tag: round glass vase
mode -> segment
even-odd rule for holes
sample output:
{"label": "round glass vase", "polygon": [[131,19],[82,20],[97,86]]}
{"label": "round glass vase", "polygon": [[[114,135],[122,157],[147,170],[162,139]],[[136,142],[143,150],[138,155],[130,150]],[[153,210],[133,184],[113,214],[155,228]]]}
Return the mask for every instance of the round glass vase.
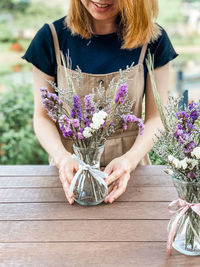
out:
{"label": "round glass vase", "polygon": [[[174,249],[181,253],[186,255],[195,256],[200,255],[200,216],[194,212],[190,207],[186,212],[180,219],[177,226],[176,231],[172,245]],[[179,198],[189,203],[200,203],[200,182],[188,182],[182,181],[173,177],[172,177],[174,185],[178,193]],[[168,232],[172,224],[175,219],[178,215],[180,211],[173,215],[168,225]]]}
{"label": "round glass vase", "polygon": [[[97,205],[104,201],[104,199],[108,193],[108,187],[101,184],[99,182],[89,171],[90,170],[82,170],[78,177],[73,191],[74,195],[74,200],[79,204],[87,206],[92,206]],[[104,145],[100,146],[101,147],[94,148],[88,147],[84,148],[73,145],[74,153],[77,157],[85,163],[91,166],[96,165],[98,165],[98,170],[100,170],[100,159],[102,154],[104,150]]]}

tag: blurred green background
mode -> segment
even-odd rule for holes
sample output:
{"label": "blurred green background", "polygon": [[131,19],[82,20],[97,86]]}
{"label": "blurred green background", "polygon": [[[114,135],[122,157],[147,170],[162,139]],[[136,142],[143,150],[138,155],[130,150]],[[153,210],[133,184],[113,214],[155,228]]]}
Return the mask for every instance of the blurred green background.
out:
{"label": "blurred green background", "polygon": [[[45,23],[49,23],[65,15],[67,12],[69,0],[45,0],[41,1],[35,0],[0,0],[0,104],[1,108],[0,117],[0,164],[48,164],[48,158],[47,154],[41,147],[33,131],[33,123],[32,119],[33,113],[32,71],[32,65],[21,59],[30,42],[38,30]],[[160,12],[158,22],[167,32],[175,48],[179,55],[171,64],[170,79],[170,92],[181,94],[185,89],[189,89],[189,100],[196,100],[200,98],[200,0],[159,0]],[[151,151],[150,156],[153,164],[163,164]],[[183,78],[181,81],[176,77]]]}

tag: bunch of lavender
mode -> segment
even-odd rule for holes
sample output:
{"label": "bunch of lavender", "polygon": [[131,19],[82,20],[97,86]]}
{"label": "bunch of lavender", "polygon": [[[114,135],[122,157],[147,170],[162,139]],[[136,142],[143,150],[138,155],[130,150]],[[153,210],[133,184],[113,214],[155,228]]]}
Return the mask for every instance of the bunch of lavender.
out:
{"label": "bunch of lavender", "polygon": [[154,141],[154,145],[153,149],[156,154],[165,161],[168,166],[166,172],[174,176],[178,179],[186,181],[200,182],[200,129],[199,125],[200,115],[200,104],[196,103],[192,103],[187,105],[183,111],[179,110],[179,106],[180,98],[168,97],[168,105],[165,107],[162,106],[160,98],[158,94],[154,78],[153,71],[153,60],[150,54],[148,56],[147,65],[152,83],[152,87],[155,99],[160,115],[162,122],[163,122],[164,130],[160,130],[160,136],[157,135]]}
{"label": "bunch of lavender", "polygon": [[122,109],[126,112],[125,114],[121,112],[121,106],[124,105],[128,94],[128,88],[127,84],[121,84],[118,89],[116,94],[111,103],[109,101],[105,107],[100,106],[94,102],[94,94],[89,94],[84,97],[84,103],[82,103],[78,95],[74,93],[72,100],[72,107],[70,113],[64,108],[63,101],[55,94],[49,93],[47,88],[41,88],[43,105],[48,112],[48,114],[54,122],[58,122],[60,128],[64,137],[68,137],[72,138],[75,144],[81,147],[97,147],[105,143],[106,138],[118,129],[125,130],[127,129],[129,123],[136,123],[139,129],[139,133],[142,134],[144,130],[144,126],[141,119],[132,114],[130,110],[132,106],[130,103]]}
{"label": "bunch of lavender", "polygon": [[200,128],[198,124],[198,121],[200,117],[200,109],[198,104],[196,103],[189,104],[184,111],[177,111],[178,103],[174,98],[170,97],[169,100],[169,104],[166,108],[165,114],[168,119],[168,123],[169,129],[160,132],[162,135],[158,136],[153,149],[156,154],[165,161],[168,166],[166,172],[172,175],[181,180],[197,182],[200,181]]}

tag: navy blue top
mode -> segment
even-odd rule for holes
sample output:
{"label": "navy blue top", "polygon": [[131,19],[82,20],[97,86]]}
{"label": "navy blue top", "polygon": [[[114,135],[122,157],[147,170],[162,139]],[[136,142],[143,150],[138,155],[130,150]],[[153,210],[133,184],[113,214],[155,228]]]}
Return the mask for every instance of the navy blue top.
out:
{"label": "navy blue top", "polygon": [[[138,64],[139,57],[141,52],[141,46],[134,49],[121,49],[122,42],[118,37],[117,33],[114,33],[102,35],[94,35],[90,40],[83,38],[79,35],[72,35],[70,29],[64,25],[64,17],[53,22],[57,33],[60,48],[66,56],[69,49],[69,55],[72,61],[72,69],[75,70],[78,65],[82,72],[94,74],[104,74],[117,71],[120,69],[124,69],[129,66],[134,62],[134,65]],[[30,62],[43,72],[51,76],[55,76],[55,81],[57,84],[57,66],[53,40],[50,28],[48,24],[44,24],[38,31],[29,46],[27,50],[22,58]],[[148,44],[146,56],[149,48],[154,57],[155,67],[156,68],[164,65],[173,59],[178,55],[175,51],[165,30],[161,26],[162,33],[157,40]],[[146,83],[147,69],[144,59],[144,68],[145,74],[144,78]]]}

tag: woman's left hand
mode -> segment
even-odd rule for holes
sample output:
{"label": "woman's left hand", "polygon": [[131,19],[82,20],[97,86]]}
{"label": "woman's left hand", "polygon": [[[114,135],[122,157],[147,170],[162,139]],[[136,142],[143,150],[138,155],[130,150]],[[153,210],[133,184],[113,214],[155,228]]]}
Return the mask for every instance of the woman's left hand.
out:
{"label": "woman's left hand", "polygon": [[130,162],[126,156],[123,156],[116,158],[109,163],[105,169],[104,172],[108,174],[108,176],[105,180],[109,190],[109,192],[104,201],[106,204],[107,202],[111,203],[119,197],[125,192],[128,182],[130,178],[131,169],[131,165]]}

